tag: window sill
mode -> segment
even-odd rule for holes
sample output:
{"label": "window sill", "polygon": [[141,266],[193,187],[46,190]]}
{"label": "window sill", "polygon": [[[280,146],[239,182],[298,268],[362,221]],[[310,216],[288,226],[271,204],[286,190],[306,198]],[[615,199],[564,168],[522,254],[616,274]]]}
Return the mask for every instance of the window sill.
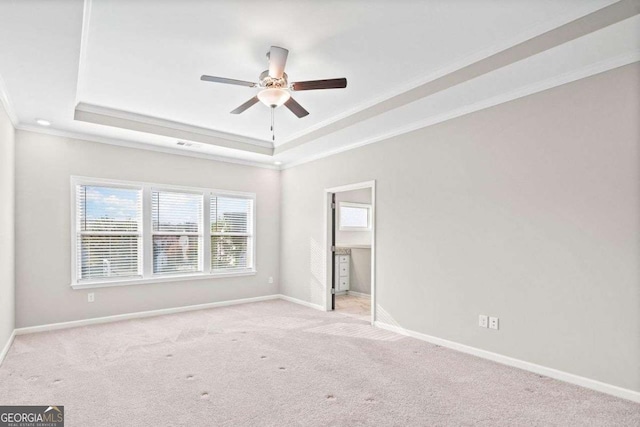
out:
{"label": "window sill", "polygon": [[203,273],[199,274],[181,275],[175,275],[142,279],[126,279],[114,281],[100,281],[94,282],[72,283],[71,288],[76,290],[85,289],[124,286],[162,283],[197,280],[239,277],[256,275],[256,270],[246,270],[221,273],[207,274]]}

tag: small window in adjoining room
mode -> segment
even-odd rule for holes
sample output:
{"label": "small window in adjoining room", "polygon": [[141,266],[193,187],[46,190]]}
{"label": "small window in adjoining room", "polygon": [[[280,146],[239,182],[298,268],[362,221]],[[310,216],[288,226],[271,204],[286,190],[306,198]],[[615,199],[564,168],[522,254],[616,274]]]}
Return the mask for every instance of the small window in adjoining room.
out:
{"label": "small window in adjoining room", "polygon": [[368,231],[371,227],[371,205],[358,203],[346,202],[339,202],[339,230],[344,231]]}
{"label": "small window in adjoining room", "polygon": [[75,217],[76,261],[76,277],[78,282],[114,278],[133,278],[142,276],[142,188],[113,186],[83,185],[75,185],[76,213]]}
{"label": "small window in adjoining room", "polygon": [[250,198],[216,195],[212,193],[210,201],[211,255],[211,270],[219,272],[250,269],[254,267],[253,262],[254,200]]}
{"label": "small window in adjoining room", "polygon": [[203,237],[203,195],[184,192],[162,191],[152,190],[151,202],[153,261],[153,274],[180,273],[190,273],[202,271],[201,256]]}

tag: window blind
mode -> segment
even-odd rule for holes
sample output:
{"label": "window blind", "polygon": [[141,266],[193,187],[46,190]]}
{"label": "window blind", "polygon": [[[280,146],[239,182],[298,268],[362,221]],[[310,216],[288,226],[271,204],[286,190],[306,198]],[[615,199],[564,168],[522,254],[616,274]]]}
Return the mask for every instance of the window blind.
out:
{"label": "window blind", "polygon": [[253,267],[253,199],[216,195],[212,194],[210,203],[211,237],[211,269],[215,271],[224,271],[249,268]]}
{"label": "window blind", "polygon": [[255,273],[255,194],[249,193],[227,192],[223,190],[126,181],[111,181],[100,178],[72,177],[73,214],[72,229],[72,288],[83,288],[138,283],[149,283],[168,280],[173,281],[186,277],[204,278],[217,275],[230,276],[237,274]]}
{"label": "window blind", "polygon": [[136,277],[141,275],[142,253],[142,188],[124,188],[101,186],[76,185],[76,237],[77,252],[76,273],[79,280],[87,280],[114,277]]}
{"label": "window blind", "polygon": [[200,261],[203,236],[203,194],[161,191],[152,191],[151,203],[153,253],[153,274],[180,273],[196,272],[202,270]]}

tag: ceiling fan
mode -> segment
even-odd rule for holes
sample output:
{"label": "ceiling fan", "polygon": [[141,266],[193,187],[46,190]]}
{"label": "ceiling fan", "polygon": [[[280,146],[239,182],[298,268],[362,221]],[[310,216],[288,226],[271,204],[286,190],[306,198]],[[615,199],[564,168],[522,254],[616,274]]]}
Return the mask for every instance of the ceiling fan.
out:
{"label": "ceiling fan", "polygon": [[347,84],[346,78],[305,81],[289,83],[287,75],[284,70],[289,50],[276,46],[272,46],[267,54],[269,68],[260,74],[259,83],[206,75],[201,75],[201,80],[205,81],[243,86],[261,89],[258,94],[232,111],[231,114],[239,114],[245,111],[259,101],[271,108],[271,130],[273,134],[273,140],[275,140],[273,111],[278,107],[283,105],[299,118],[306,117],[310,113],[291,97],[290,91],[297,91],[346,88]]}

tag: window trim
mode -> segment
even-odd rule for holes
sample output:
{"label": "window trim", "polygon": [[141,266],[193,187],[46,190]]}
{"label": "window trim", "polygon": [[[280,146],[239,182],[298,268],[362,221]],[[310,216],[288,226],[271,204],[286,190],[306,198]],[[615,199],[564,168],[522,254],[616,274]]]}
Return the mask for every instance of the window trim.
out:
{"label": "window trim", "polygon": [[[198,187],[190,187],[174,185],[78,176],[71,176],[70,189],[70,204],[71,265],[71,288],[76,289],[81,289],[183,281],[256,275],[256,254],[257,250],[256,239],[257,221],[256,194],[254,193]],[[126,278],[121,277],[112,279],[80,280],[77,276],[77,253],[78,249],[77,238],[76,185],[110,186],[120,188],[142,188],[142,247],[141,268],[142,276]],[[186,274],[153,274],[153,234],[151,212],[151,191],[170,191],[203,194],[203,238],[201,256],[199,261],[202,265],[202,271]],[[210,203],[212,195],[219,196],[235,197],[253,200],[252,215],[252,221],[253,229],[250,235],[253,239],[252,250],[252,263],[251,267],[225,271],[211,269],[211,243],[210,216]]]}

